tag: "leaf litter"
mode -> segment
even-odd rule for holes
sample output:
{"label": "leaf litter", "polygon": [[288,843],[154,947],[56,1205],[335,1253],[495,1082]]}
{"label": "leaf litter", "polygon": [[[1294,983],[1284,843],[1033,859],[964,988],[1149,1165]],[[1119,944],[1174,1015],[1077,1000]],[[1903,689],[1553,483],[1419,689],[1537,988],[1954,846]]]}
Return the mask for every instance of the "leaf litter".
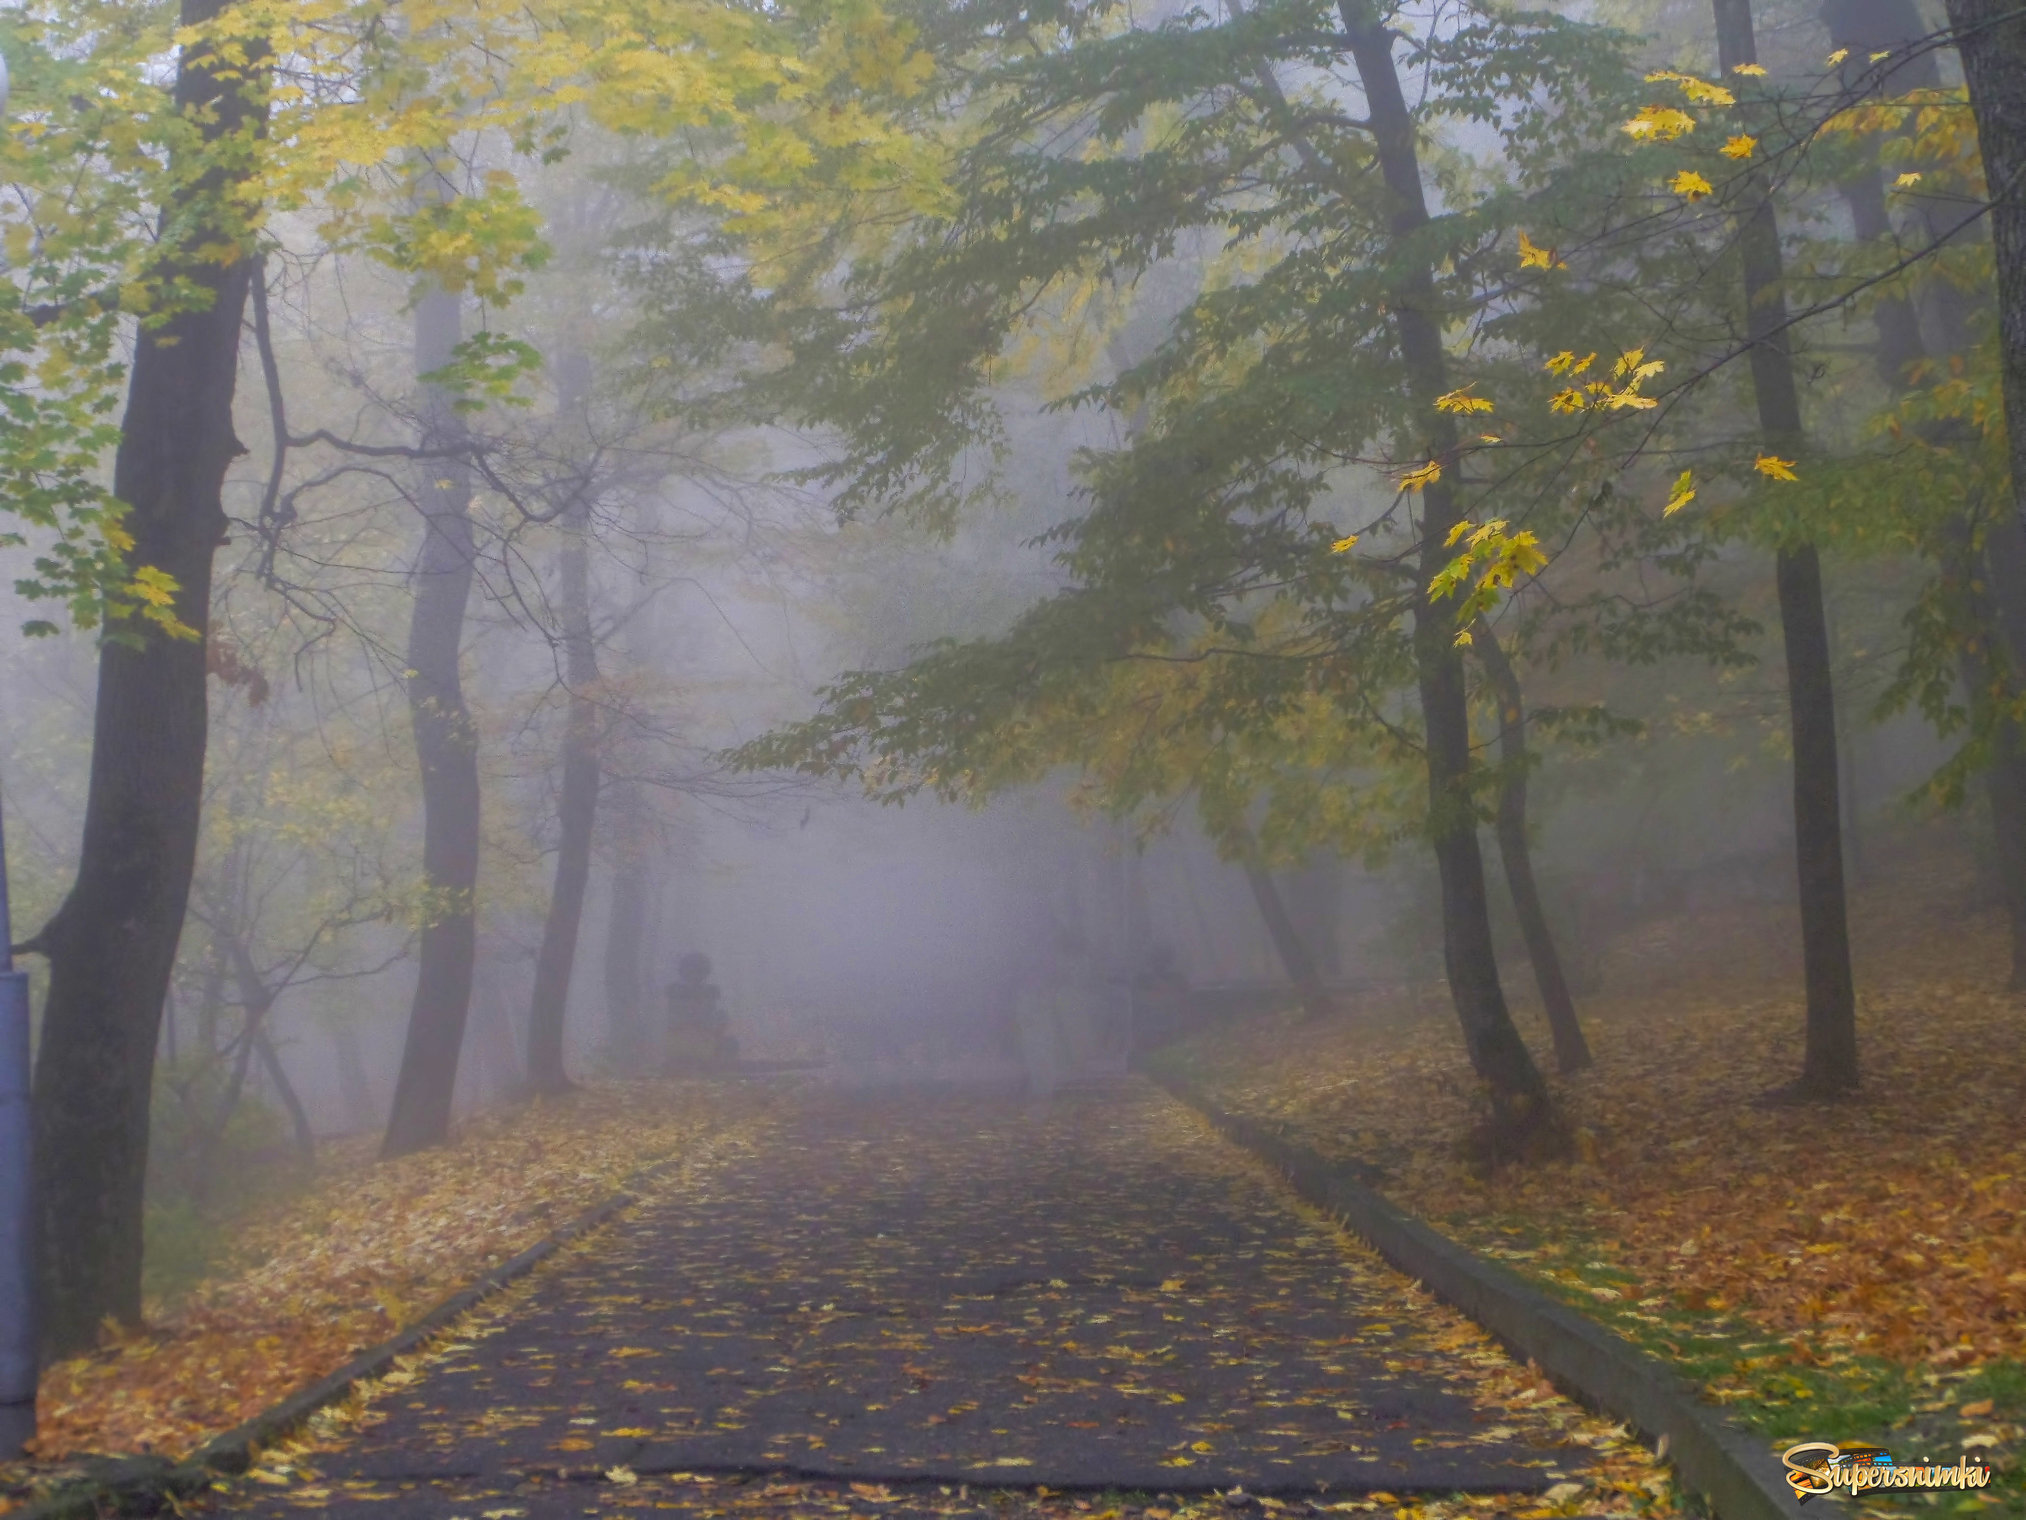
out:
{"label": "leaf litter", "polygon": [[1969,906],[1967,883],[1946,870],[1855,904],[1863,1086],[1837,1103],[1792,1106],[1768,1094],[1797,1070],[1802,1011],[1790,916],[1753,905],[1660,921],[1617,945],[1609,993],[1580,1002],[1596,1065],[1549,1083],[1578,1140],[1575,1159],[1483,1174],[1456,1143],[1479,1116],[1449,1011],[1427,990],[1369,996],[1326,1025],[1279,1013],[1236,1022],[1188,1041],[1175,1058],[1231,1110],[1276,1120],[1307,1146],[1357,1168],[1393,1200],[1681,1364],[1709,1395],[1779,1440],[1868,1438],[1939,1453],[1982,1449],[2000,1470],[1993,1487],[1957,1501],[1967,1510],[2026,1514],[2018,1454],[2026,1426],[2026,1051],[2019,1000],[2004,990],[2010,945],[1994,913]]}
{"label": "leaf litter", "polygon": [[[946,1147],[975,1141],[941,1180],[846,1144],[794,1145],[779,1114],[685,1171],[615,1230],[577,1244],[435,1347],[262,1459],[281,1482],[234,1486],[214,1500],[227,1513],[275,1516],[357,1500],[360,1514],[531,1516],[652,1510],[685,1514],[1196,1517],[1237,1513],[1365,1513],[1409,1520],[1675,1515],[1678,1505],[1665,1468],[1620,1426],[1586,1413],[1293,1195],[1186,1111],[1139,1088],[1081,1109],[1079,1162],[1066,1184],[1093,1193],[1093,1214],[1065,1234],[1042,1196],[1021,1197],[1006,1181],[1023,1163],[1044,1176],[1068,1157],[1014,1122],[985,1122],[973,1109],[939,1135]],[[1385,1358],[1380,1378],[1462,1399],[1467,1432],[1415,1437],[1413,1446],[1521,1445],[1547,1477],[1509,1492],[1205,1491],[1187,1470],[1129,1492],[1021,1483],[1022,1470],[1073,1436],[1071,1416],[1100,1395],[1144,1419],[1181,1421],[1173,1461],[1211,1464],[1231,1440],[1276,1441],[1319,1413],[1317,1371],[1340,1373],[1364,1353]],[[959,1430],[952,1452],[983,1456],[970,1479],[890,1474],[709,1469],[744,1440],[784,1453],[796,1423],[770,1425],[763,1377],[801,1363],[794,1418],[805,1420],[817,1387],[834,1388],[836,1412],[822,1426],[841,1452],[877,1433],[880,1443],[842,1460],[899,1463]],[[925,1319],[909,1320],[898,1288],[918,1250],[939,1273],[970,1249],[1013,1270],[1005,1283],[974,1282]],[[1218,1202],[1178,1220],[1171,1199],[1149,1200],[1183,1235],[1200,1226],[1209,1238],[1133,1270],[1148,1231],[1127,1205],[1161,1178],[1184,1178]],[[1266,1380],[1273,1410],[1255,1424],[1200,1392],[1211,1361]],[[1306,1329],[1277,1345],[1273,1322],[1334,1304],[1344,1332],[1325,1342]],[[895,1235],[839,1228],[850,1207],[922,1209]],[[772,1300],[763,1369],[740,1359],[742,1323]],[[919,1156],[924,1104],[887,1116]],[[826,1252],[820,1281],[782,1279],[788,1266],[812,1272],[796,1234]],[[1008,1343],[1023,1374],[994,1382],[991,1346]],[[1376,1390],[1330,1387],[1336,1418],[1372,1418],[1341,1406]],[[1249,1245],[1218,1234],[1233,1219],[1265,1227]],[[703,1406],[720,1378],[737,1419]],[[1023,1255],[1026,1229],[1054,1238]]]}
{"label": "leaf litter", "polygon": [[0,1481],[17,1494],[62,1476],[86,1455],[154,1455],[177,1459],[395,1334],[445,1298],[602,1200],[640,1167],[685,1154],[763,1099],[696,1081],[590,1085],[564,1098],[480,1114],[460,1123],[450,1145],[381,1163],[367,1138],[327,1145],[308,1189],[271,1203],[240,1223],[218,1269],[173,1306],[153,1306],[144,1329],[107,1332],[97,1352],[51,1365],[41,1377],[34,1457],[0,1470]]}

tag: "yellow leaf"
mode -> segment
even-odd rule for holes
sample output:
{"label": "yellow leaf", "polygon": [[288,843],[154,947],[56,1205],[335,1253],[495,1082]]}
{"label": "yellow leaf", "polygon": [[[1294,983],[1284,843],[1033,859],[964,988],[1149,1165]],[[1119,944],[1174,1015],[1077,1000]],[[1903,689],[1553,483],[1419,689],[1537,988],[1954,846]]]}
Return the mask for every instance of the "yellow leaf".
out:
{"label": "yellow leaf", "polygon": [[623,1466],[618,1466],[606,1470],[604,1475],[608,1481],[620,1486],[630,1486],[635,1484],[639,1481],[636,1473],[630,1468]]}
{"label": "yellow leaf", "polygon": [[1582,374],[1598,356],[1593,352],[1578,361],[1572,351],[1564,350],[1546,362],[1544,367],[1552,373],[1559,374],[1567,373],[1571,377]]}
{"label": "yellow leaf", "polygon": [[1756,458],[1754,467],[1761,474],[1771,479],[1785,481],[1794,481],[1798,478],[1793,469],[1794,461],[1781,459],[1768,454],[1762,454]]}
{"label": "yellow leaf", "polygon": [[1444,412],[1459,414],[1490,413],[1495,407],[1489,399],[1468,395],[1469,386],[1439,396],[1434,403],[1437,409]]}
{"label": "yellow leaf", "polygon": [[1915,170],[1902,173],[1896,177],[1893,183],[1893,188],[1900,190],[1908,189],[1921,182],[1923,175]]}
{"label": "yellow leaf", "polygon": [[1763,77],[1766,73],[1764,67],[1755,63],[1745,63],[1734,66],[1732,70],[1733,74],[1751,77]]}
{"label": "yellow leaf", "polygon": [[1403,490],[1416,491],[1440,480],[1442,472],[1439,461],[1431,460],[1421,467],[1402,476],[1400,484]]}
{"label": "yellow leaf", "polygon": [[1692,471],[1684,470],[1674,484],[1668,500],[1663,508],[1663,515],[1671,515],[1684,507],[1694,500],[1697,493],[1692,484]]}
{"label": "yellow leaf", "polygon": [[1200,1454],[1210,1453],[1213,1449],[1210,1442],[1200,1440],[1191,1444],[1190,1450]]}
{"label": "yellow leaf", "polygon": [[1519,231],[1518,239],[1521,268],[1537,267],[1545,269],[1565,268],[1566,264],[1556,258],[1553,249],[1542,247],[1534,243],[1525,231]]}
{"label": "yellow leaf", "polygon": [[1695,119],[1679,109],[1670,107],[1648,106],[1622,125],[1622,130],[1638,141],[1669,141],[1695,131]]}
{"label": "yellow leaf", "polygon": [[1567,413],[1581,411],[1589,405],[1583,392],[1574,388],[1566,388],[1550,398],[1550,409],[1558,413]]}
{"label": "yellow leaf", "polygon": [[1474,525],[1469,519],[1463,519],[1452,527],[1445,541],[1445,547],[1454,547],[1465,535],[1471,531]]}
{"label": "yellow leaf", "polygon": [[[1359,540],[1357,535],[1348,535],[1334,541],[1331,546],[1331,552],[1337,554],[1346,553],[1356,545]],[[1164,1284],[1164,1290],[1173,1291]],[[1175,1285],[1179,1288],[1179,1282]]]}
{"label": "yellow leaf", "polygon": [[1703,176],[1694,170],[1682,170],[1669,183],[1669,188],[1675,193],[1692,202],[1706,197],[1713,193],[1713,185]]}
{"label": "yellow leaf", "polygon": [[[1178,1292],[1184,1287],[1184,1278],[1168,1278],[1161,1283],[1159,1291],[1168,1292]],[[1355,543],[1355,538],[1339,541],[1346,546]]]}
{"label": "yellow leaf", "polygon": [[1825,61],[1828,67],[1837,67],[1847,59],[1850,51],[1846,48],[1839,48],[1830,54]]}
{"label": "yellow leaf", "polygon": [[1460,630],[1454,640],[1455,647],[1468,647],[1472,645],[1473,641],[1471,633],[1467,630]]}
{"label": "yellow leaf", "polygon": [[1735,104],[1735,98],[1731,91],[1722,86],[1691,75],[1669,70],[1663,70],[1645,75],[1647,82],[1674,81],[1692,103],[1713,106],[1729,106]]}
{"label": "yellow leaf", "polygon": [[1738,134],[1729,137],[1720,152],[1724,157],[1736,160],[1745,160],[1753,156],[1759,140],[1747,134]]}
{"label": "yellow leaf", "polygon": [[1990,1415],[1994,1408],[1994,1400],[1987,1398],[1962,1405],[1958,1411],[1960,1416],[1967,1418],[1975,1418]]}

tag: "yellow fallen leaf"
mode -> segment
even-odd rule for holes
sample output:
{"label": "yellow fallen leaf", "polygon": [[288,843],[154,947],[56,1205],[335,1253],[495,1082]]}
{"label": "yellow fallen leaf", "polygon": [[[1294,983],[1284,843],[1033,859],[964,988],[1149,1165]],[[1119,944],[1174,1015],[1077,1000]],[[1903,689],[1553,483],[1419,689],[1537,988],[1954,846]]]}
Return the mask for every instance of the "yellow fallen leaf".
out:
{"label": "yellow fallen leaf", "polygon": [[1990,1397],[1962,1405],[1958,1412],[1964,1418],[1974,1418],[1988,1415],[1992,1413],[1994,1406],[1994,1402]]}
{"label": "yellow fallen leaf", "polygon": [[616,1466],[605,1471],[604,1475],[608,1481],[620,1486],[630,1486],[635,1484],[639,1481],[636,1473],[630,1468],[623,1466]]}

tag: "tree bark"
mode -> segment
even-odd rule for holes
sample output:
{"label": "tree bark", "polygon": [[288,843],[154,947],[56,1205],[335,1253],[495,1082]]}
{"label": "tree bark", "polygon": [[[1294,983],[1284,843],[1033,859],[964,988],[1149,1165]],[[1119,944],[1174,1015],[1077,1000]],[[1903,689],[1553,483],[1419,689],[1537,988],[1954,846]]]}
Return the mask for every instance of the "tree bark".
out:
{"label": "tree bark", "polygon": [[[554,886],[537,959],[529,1022],[527,1069],[531,1090],[552,1095],[570,1088],[564,1060],[564,1035],[568,998],[589,876],[600,784],[599,715],[593,691],[600,676],[591,619],[588,577],[589,498],[583,497],[562,518],[566,539],[559,558],[559,604],[568,698],[558,806],[559,840]],[[558,362],[561,410],[573,417],[588,405],[589,361],[581,350],[565,350]]]}
{"label": "tree bark", "polygon": [[[1789,684],[1797,870],[1807,1008],[1802,1072],[1791,1090],[1795,1096],[1832,1097],[1856,1087],[1859,1073],[1853,983],[1847,925],[1833,685],[1818,555],[1812,543],[1785,544],[1776,555],[1776,577]],[[1761,197],[1741,220],[1739,230],[1751,372],[1762,438],[1773,452],[1798,450],[1804,434],[1787,333],[1779,226],[1770,198]],[[1728,79],[1738,66],[1757,63],[1750,0],[1713,0],[1722,74]]]}
{"label": "tree bark", "polygon": [[1529,757],[1526,744],[1523,693],[1516,673],[1487,623],[1479,618],[1473,632],[1473,645],[1491,683],[1498,710],[1501,770],[1496,830],[1505,875],[1550,1028],[1559,1070],[1566,1074],[1589,1067],[1593,1059],[1580,1024],[1560,955],[1542,905],[1531,862],[1526,810]]}
{"label": "tree bark", "polygon": [[[1498,974],[1474,803],[1470,795],[1471,749],[1464,677],[1453,612],[1423,589],[1415,610],[1413,642],[1427,744],[1429,823],[1441,886],[1444,953],[1450,989],[1474,1070],[1490,1092],[1497,1145],[1514,1150],[1553,1129],[1545,1084],[1510,1015]],[[1392,37],[1372,0],[1338,0],[1350,51],[1362,81],[1382,176],[1392,201],[1392,232],[1404,243],[1429,222],[1418,157],[1416,126],[1404,97],[1392,53]],[[1409,390],[1422,413],[1431,457],[1453,469],[1459,440],[1453,419],[1433,405],[1449,387],[1432,271],[1424,261],[1401,259],[1391,317],[1407,372]],[[1461,514],[1447,481],[1437,481],[1422,491],[1419,583],[1426,588],[1451,557],[1446,538]]]}
{"label": "tree bark", "polygon": [[[40,937],[51,965],[33,1098],[43,1353],[56,1358],[91,1348],[105,1319],[135,1324],[141,1311],[142,1227],[152,1081],[161,1014],[185,914],[198,839],[207,730],[205,642],[148,632],[138,646],[107,642],[100,655],[91,765],[78,874],[69,894]],[[242,143],[261,132],[266,112],[264,68],[242,68],[215,78],[207,46],[191,43],[179,55],[174,93],[178,109],[199,123],[196,147],[174,155],[175,202],[163,210],[166,273],[201,295],[192,308],[138,334],[112,484],[135,540],[128,563],[157,567],[175,578],[175,615],[201,635],[208,627],[213,556],[227,529],[220,491],[230,461],[244,451],[231,426],[240,330],[252,264],[246,255],[248,209],[234,196],[254,166]],[[227,11],[226,0],[181,0],[181,24],[203,26]],[[200,245],[240,250],[228,261],[185,254]]]}
{"label": "tree bark", "polygon": [[294,1142],[299,1156],[307,1163],[314,1163],[316,1151],[315,1133],[306,1109],[288,1077],[265,1028],[255,1031],[255,1049],[265,1071],[275,1086],[276,1092],[290,1118]]}
{"label": "tree bark", "polygon": [[1306,1016],[1312,1019],[1324,1018],[1334,1011],[1334,1003],[1322,986],[1312,954],[1296,929],[1270,871],[1249,847],[1242,861],[1249,886],[1286,974],[1294,985]]}
{"label": "tree bark", "polygon": [[[449,1135],[457,1069],[468,1016],[475,949],[475,897],[479,862],[480,800],[475,731],[464,700],[459,669],[464,620],[474,577],[476,550],[469,467],[462,458],[451,454],[425,462],[426,477],[418,493],[425,523],[408,642],[408,693],[424,810],[424,877],[430,896],[430,917],[420,933],[417,981],[382,1154],[390,1158],[443,1142]],[[459,296],[433,285],[418,298],[415,315],[416,372],[425,375],[449,363],[462,332]],[[435,385],[423,384],[421,446],[430,450],[453,450],[467,434],[449,396]]]}
{"label": "tree bark", "polygon": [[642,953],[646,935],[648,882],[646,849],[640,835],[645,820],[636,782],[623,779],[613,786],[613,810],[619,821],[604,957],[604,980],[609,1037],[613,1058],[621,1071],[633,1070],[650,1057],[642,973]]}

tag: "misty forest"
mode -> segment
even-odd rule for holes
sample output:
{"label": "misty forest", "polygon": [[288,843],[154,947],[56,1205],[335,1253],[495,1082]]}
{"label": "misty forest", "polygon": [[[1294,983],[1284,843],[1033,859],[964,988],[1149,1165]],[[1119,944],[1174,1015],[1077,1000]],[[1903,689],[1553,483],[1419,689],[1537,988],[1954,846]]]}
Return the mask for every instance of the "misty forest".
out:
{"label": "misty forest", "polygon": [[28,1516],[1089,1516],[1091,1520],[1346,1512],[1387,1520],[1742,1520],[2026,1512],[2026,11],[2011,0],[10,0],[0,8],[0,707],[0,1509]]}

